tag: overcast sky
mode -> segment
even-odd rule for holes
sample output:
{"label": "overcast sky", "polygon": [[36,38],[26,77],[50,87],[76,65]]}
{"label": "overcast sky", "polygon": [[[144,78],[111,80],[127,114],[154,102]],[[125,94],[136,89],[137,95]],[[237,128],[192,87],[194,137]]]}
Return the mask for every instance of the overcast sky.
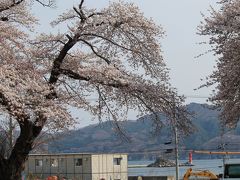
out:
{"label": "overcast sky", "polygon": [[[210,5],[216,8],[216,0],[148,0],[127,0],[127,1],[136,3],[144,13],[146,17],[151,17],[157,24],[161,25],[166,32],[166,37],[161,41],[161,45],[164,52],[164,59],[170,71],[171,82],[173,87],[177,88],[179,94],[187,96],[187,103],[192,102],[197,102],[204,103],[206,99],[201,97],[208,97],[212,90],[206,88],[195,91],[193,90],[198,87],[203,83],[199,79],[203,79],[212,72],[215,58],[211,53],[197,58],[193,58],[208,50],[209,46],[199,45],[198,43],[207,40],[197,34],[197,27],[202,19],[201,12],[207,15]],[[79,0],[58,0],[56,9],[46,9],[38,5],[33,7],[33,11],[40,19],[42,24],[39,28],[39,31],[49,32],[49,21],[53,20],[56,16],[68,8],[71,8],[79,2]],[[107,6],[109,2],[108,0],[85,0],[85,5],[92,8],[101,8]]]}

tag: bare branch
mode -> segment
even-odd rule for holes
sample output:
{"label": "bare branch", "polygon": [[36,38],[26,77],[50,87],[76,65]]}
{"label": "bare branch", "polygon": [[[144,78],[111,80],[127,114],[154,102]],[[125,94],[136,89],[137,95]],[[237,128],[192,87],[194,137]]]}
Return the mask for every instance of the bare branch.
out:
{"label": "bare branch", "polygon": [[76,44],[78,38],[77,34],[76,36],[73,37],[75,38],[71,38],[69,35],[68,39],[69,39],[67,43],[64,45],[56,59],[54,60],[53,65],[53,66],[49,80],[49,83],[52,84],[56,83],[60,74],[60,68],[63,61],[69,50]]}
{"label": "bare branch", "polygon": [[85,0],[81,0],[80,4],[79,5],[79,9],[83,9],[82,8],[84,1]]}
{"label": "bare branch", "polygon": [[52,7],[54,4],[53,0],[48,0],[48,3],[45,3],[40,0],[34,0],[37,2],[41,4],[42,6],[47,7]]}
{"label": "bare branch", "polygon": [[97,15],[103,15],[105,13],[98,12],[97,13],[93,13],[88,16],[88,18],[90,18]]}
{"label": "bare branch", "polygon": [[129,138],[123,130],[122,126],[121,128],[119,122],[116,116],[109,106],[109,105],[106,101],[107,98],[105,97],[104,93],[101,92],[100,88],[98,88],[98,93],[100,98],[107,110],[110,116],[109,115],[109,120],[111,120],[110,117],[112,118],[114,122],[113,125],[116,131],[116,132],[119,136],[119,137],[123,138],[124,141],[130,142],[130,139]]}
{"label": "bare branch", "polygon": [[90,36],[100,38],[109,42],[112,43],[112,44],[117,46],[125,50],[129,51],[133,51],[133,49],[128,48],[121,45],[103,36],[97,34],[91,33],[83,33],[85,34],[81,34],[81,36]]}
{"label": "bare branch", "polygon": [[76,7],[73,7],[74,11],[78,14],[80,18],[82,18],[82,14],[78,11]]}
{"label": "bare branch", "polygon": [[112,63],[111,62],[110,60],[99,54],[97,52],[94,48],[92,44],[83,39],[80,39],[78,40],[83,42],[90,47],[94,54],[98,57],[102,59],[108,64]]}
{"label": "bare branch", "polygon": [[83,80],[88,81],[92,78],[89,77],[85,77],[80,75],[81,74],[76,73],[71,70],[67,69],[60,69],[59,71],[60,73],[65,75],[73,79],[79,80]]}
{"label": "bare branch", "polygon": [[74,11],[78,14],[81,20],[81,23],[84,23],[86,19],[86,17],[82,9],[82,6],[84,2],[84,0],[81,0],[80,4],[79,5],[79,9],[78,11],[76,7],[73,7]]}

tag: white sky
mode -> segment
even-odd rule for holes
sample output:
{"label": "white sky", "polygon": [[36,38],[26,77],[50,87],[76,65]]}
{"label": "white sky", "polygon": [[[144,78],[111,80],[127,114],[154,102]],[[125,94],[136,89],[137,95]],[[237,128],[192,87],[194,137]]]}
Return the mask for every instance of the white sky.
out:
{"label": "white sky", "polygon": [[[163,27],[166,32],[166,37],[161,42],[162,48],[164,52],[164,59],[170,71],[171,82],[173,87],[177,88],[179,94],[187,96],[187,103],[192,102],[197,102],[204,103],[206,99],[200,97],[207,97],[211,93],[210,89],[205,88],[195,91],[193,90],[203,84],[199,79],[203,79],[212,72],[215,58],[213,55],[209,54],[197,58],[193,58],[208,50],[208,46],[200,45],[197,43],[207,40],[197,35],[197,27],[202,19],[201,12],[207,15],[210,5],[216,8],[216,0],[141,0],[124,0],[137,4],[147,17],[151,17],[155,22]],[[71,8],[75,5],[77,5],[80,0],[58,0],[56,9],[48,9],[44,8],[39,5],[34,6],[33,11],[40,19],[42,24],[39,28],[39,31],[49,32],[49,22],[66,9]],[[99,8],[107,6],[109,2],[108,0],[85,0],[85,5],[92,8]],[[134,113],[131,114],[129,119],[134,118]],[[201,98],[192,98],[195,96]],[[81,124],[85,125],[86,123]]]}

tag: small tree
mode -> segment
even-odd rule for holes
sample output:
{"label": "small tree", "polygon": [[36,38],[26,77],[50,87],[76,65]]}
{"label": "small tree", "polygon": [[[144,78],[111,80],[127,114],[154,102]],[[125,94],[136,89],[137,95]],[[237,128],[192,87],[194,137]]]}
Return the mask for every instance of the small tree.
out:
{"label": "small tree", "polygon": [[206,86],[210,86],[216,83],[216,91],[214,91],[213,97],[209,99],[218,107],[222,107],[221,118],[224,123],[231,127],[235,127],[236,126],[240,116],[240,0],[225,0],[220,2],[221,6],[220,10],[217,11],[212,8],[210,17],[205,17],[204,21],[199,27],[199,31],[200,35],[206,35],[210,37],[209,43],[212,47],[212,50],[217,58],[217,63],[216,68],[212,74],[209,78]]}
{"label": "small tree", "polygon": [[[119,129],[118,121],[127,117],[128,109],[138,110],[140,116],[144,113],[152,113],[156,116],[153,119],[157,131],[162,124],[157,112],[161,112],[170,117],[177,117],[176,125],[182,131],[188,132],[190,123],[183,105],[183,98],[177,95],[175,90],[170,87],[168,72],[162,57],[158,39],[163,36],[163,30],[145,17],[134,4],[120,2],[112,3],[102,10],[88,9],[84,6],[84,0],[80,1],[79,6],[61,15],[57,20],[52,23],[53,26],[67,22],[69,31],[65,34],[42,34],[32,40],[29,34],[34,33],[32,25],[37,19],[31,15],[29,11],[30,2],[26,0],[0,0],[0,82],[0,103],[2,113],[9,114],[19,125],[20,133],[8,158],[0,155],[0,178],[7,180],[14,180],[19,179],[28,155],[33,148],[34,142],[44,128],[62,130],[74,124],[74,120],[68,110],[71,107],[81,108],[99,117],[99,121],[103,117],[114,120],[115,127]],[[45,6],[51,6],[53,2],[49,1],[46,5],[45,1],[35,0]],[[90,96],[98,97],[96,101],[89,101]],[[28,35],[26,28],[32,30]]]}

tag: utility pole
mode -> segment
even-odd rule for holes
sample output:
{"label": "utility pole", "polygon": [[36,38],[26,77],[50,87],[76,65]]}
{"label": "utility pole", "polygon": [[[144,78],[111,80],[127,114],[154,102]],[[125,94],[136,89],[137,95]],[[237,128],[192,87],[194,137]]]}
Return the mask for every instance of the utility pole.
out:
{"label": "utility pole", "polygon": [[175,142],[175,156],[176,172],[176,180],[179,180],[179,162],[178,158],[179,160],[178,147],[178,135],[177,124],[176,113],[176,109],[175,96],[173,96],[173,104],[174,102],[173,107],[173,123],[174,129],[173,127],[174,132]]}
{"label": "utility pole", "polygon": [[[226,124],[224,122],[225,122],[225,121],[220,124],[221,126],[221,147],[222,151],[225,151],[225,142],[224,138],[225,128],[224,124]],[[225,169],[224,168],[225,168],[226,158],[226,154],[223,155],[223,173],[222,180],[224,180],[225,173]]]}
{"label": "utility pole", "polygon": [[[174,127],[175,141],[175,157],[176,171],[176,180],[179,180],[179,163],[178,158],[179,160],[178,147],[178,135],[176,123],[175,122]],[[176,122],[176,118],[175,121]]]}

